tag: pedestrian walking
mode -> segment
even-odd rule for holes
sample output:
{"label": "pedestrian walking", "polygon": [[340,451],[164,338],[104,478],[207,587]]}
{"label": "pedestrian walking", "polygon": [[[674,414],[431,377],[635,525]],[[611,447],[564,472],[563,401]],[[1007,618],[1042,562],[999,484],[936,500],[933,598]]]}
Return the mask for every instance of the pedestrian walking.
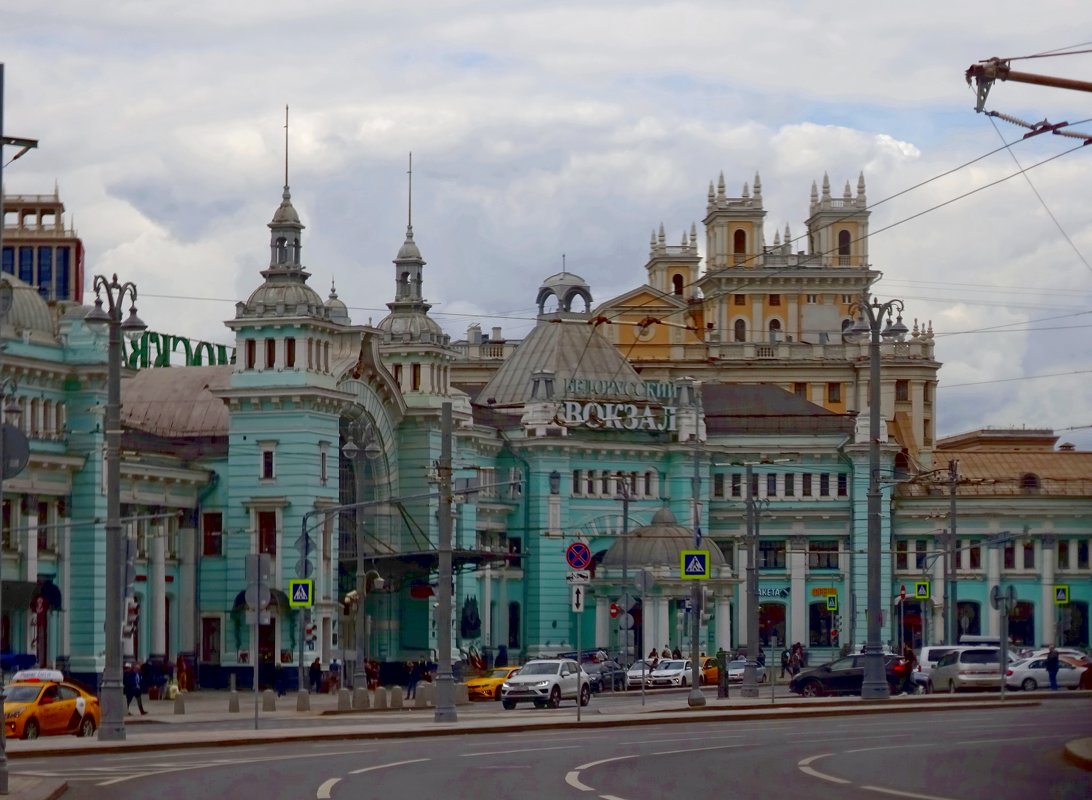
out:
{"label": "pedestrian walking", "polygon": [[901,691],[909,695],[914,687],[913,674],[917,666],[917,659],[916,654],[913,648],[909,643],[905,643],[902,654],[906,667]]}
{"label": "pedestrian walking", "polygon": [[330,675],[330,686],[331,692],[336,692],[340,686],[340,666],[337,659],[333,658],[331,661],[329,669]]}
{"label": "pedestrian walking", "polygon": [[407,690],[406,695],[406,699],[415,698],[416,694],[416,688],[422,677],[423,667],[421,661],[415,661],[408,664],[409,670]]}
{"label": "pedestrian walking", "polygon": [[142,692],[143,694],[141,671],[140,666],[131,663],[126,665],[125,673],[123,677],[123,688],[127,703],[127,713],[132,714],[130,709],[132,701],[136,699],[138,705],[138,709],[141,715],[146,715],[147,713],[142,704]]}
{"label": "pedestrian walking", "polygon": [[787,647],[781,651],[781,663],[780,678],[785,678],[787,671],[791,677],[790,665],[791,653],[790,649]]}
{"label": "pedestrian walking", "polygon": [[1051,645],[1047,654],[1045,661],[1045,667],[1049,678],[1050,690],[1055,691],[1059,689],[1057,678],[1059,667],[1059,656],[1054,645]]}
{"label": "pedestrian walking", "polygon": [[682,655],[681,650],[677,647],[671,652],[671,657],[674,659],[681,659]]}
{"label": "pedestrian walking", "polygon": [[317,694],[320,690],[322,674],[321,664],[319,658],[315,658],[309,668],[309,680],[311,692]]}

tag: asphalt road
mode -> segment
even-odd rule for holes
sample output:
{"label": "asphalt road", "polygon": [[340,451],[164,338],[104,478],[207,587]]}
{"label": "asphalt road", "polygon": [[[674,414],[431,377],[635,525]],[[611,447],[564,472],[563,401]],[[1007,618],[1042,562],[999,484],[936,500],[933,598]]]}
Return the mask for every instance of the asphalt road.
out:
{"label": "asphalt road", "polygon": [[[1092,797],[1092,775],[1065,762],[1061,755],[1065,740],[1092,734],[1087,702],[1049,702],[1034,708],[895,713],[863,717],[798,718],[621,727],[434,737],[426,733],[403,740],[298,743],[25,760],[12,763],[17,773],[60,776],[70,781],[65,800],[124,800],[147,797],[309,799],[440,797],[446,800],[600,798],[604,800],[650,800],[670,797],[797,798],[920,798],[927,800],[1060,800]],[[539,711],[527,709],[526,714],[574,714],[573,710]]]}

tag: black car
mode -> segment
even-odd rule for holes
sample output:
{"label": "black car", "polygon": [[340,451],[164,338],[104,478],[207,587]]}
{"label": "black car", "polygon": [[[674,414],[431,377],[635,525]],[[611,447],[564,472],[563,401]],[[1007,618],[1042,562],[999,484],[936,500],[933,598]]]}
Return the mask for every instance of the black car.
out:
{"label": "black car", "polygon": [[613,691],[620,691],[626,689],[626,672],[616,661],[607,660],[598,662],[586,662],[582,664],[582,668],[589,675],[591,691],[598,693],[606,689]]}
{"label": "black car", "polygon": [[[864,676],[864,654],[852,654],[813,668],[801,671],[790,680],[789,687],[791,692],[807,697],[826,695],[860,695]],[[902,685],[909,666],[903,658],[894,654],[883,654],[885,673],[891,694],[897,694]]]}

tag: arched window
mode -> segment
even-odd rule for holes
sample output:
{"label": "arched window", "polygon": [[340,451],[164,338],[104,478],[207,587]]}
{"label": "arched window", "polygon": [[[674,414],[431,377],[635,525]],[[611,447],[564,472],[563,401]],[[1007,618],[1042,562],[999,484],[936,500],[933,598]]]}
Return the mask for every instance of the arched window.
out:
{"label": "arched window", "polygon": [[840,230],[838,233],[838,263],[841,265],[847,265],[850,263],[851,233],[847,230]]}
{"label": "arched window", "polygon": [[1033,493],[1038,492],[1041,488],[1041,482],[1039,476],[1033,473],[1025,473],[1020,480],[1020,486],[1022,491],[1029,493]]}
{"label": "arched window", "polygon": [[277,255],[276,259],[278,264],[283,264],[287,262],[287,254],[286,239],[283,237],[279,237],[276,242],[276,247]]}
{"label": "arched window", "polygon": [[745,259],[746,251],[746,232],[738,228],[733,235],[733,251],[735,264],[743,264]]}
{"label": "arched window", "polygon": [[781,339],[781,325],[780,321],[776,319],[771,319],[768,324],[769,334],[769,342],[779,342]]}
{"label": "arched window", "polygon": [[672,276],[673,291],[675,295],[681,296],[683,293],[684,280],[682,274],[676,274]]}
{"label": "arched window", "polygon": [[742,319],[737,319],[734,324],[734,340],[737,342],[746,342],[746,322]]}

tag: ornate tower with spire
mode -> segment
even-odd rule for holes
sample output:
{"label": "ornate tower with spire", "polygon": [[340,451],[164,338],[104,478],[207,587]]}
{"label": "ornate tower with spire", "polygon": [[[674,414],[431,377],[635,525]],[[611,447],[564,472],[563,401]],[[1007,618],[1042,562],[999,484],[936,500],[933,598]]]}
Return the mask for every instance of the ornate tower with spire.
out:
{"label": "ornate tower with spire", "polygon": [[870,213],[867,205],[863,172],[858,176],[856,196],[851,193],[850,182],[846,181],[841,199],[832,197],[829,176],[824,172],[821,194],[813,181],[809,206],[809,216],[806,222],[810,254],[820,258],[823,266],[867,268],[869,262],[868,249],[868,222]]}
{"label": "ornate tower with spire", "polygon": [[754,268],[764,248],[763,224],[766,213],[763,207],[761,180],[756,171],[752,191],[745,182],[739,197],[727,197],[723,171],[719,176],[715,191],[712,180],[709,185],[706,216],[704,220],[707,236],[707,273],[728,268]]}

